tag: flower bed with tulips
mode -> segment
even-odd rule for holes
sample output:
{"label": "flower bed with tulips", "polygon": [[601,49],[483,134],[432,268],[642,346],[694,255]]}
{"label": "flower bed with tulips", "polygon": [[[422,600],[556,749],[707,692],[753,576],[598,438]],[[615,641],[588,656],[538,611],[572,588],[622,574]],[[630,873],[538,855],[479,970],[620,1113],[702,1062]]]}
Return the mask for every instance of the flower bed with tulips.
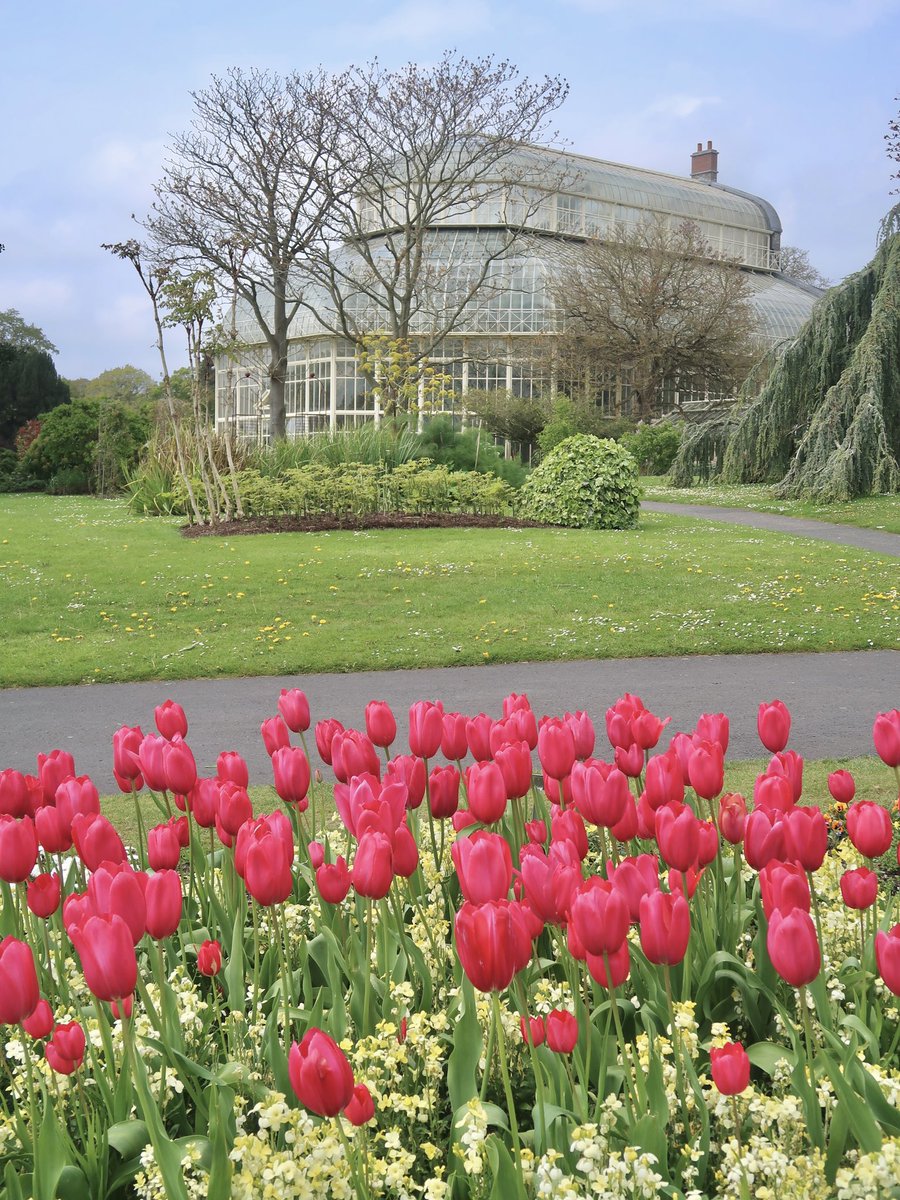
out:
{"label": "flower bed with tulips", "polygon": [[[0,1195],[8,1200],[124,1197],[235,1200],[347,1197],[719,1197],[859,1200],[900,1195],[900,933],[890,876],[875,869],[896,840],[889,810],[858,797],[848,772],[832,774],[828,789],[846,812],[846,837],[802,793],[803,761],[788,745],[791,717],[780,700],[759,706],[759,738],[773,756],[751,799],[722,792],[728,717],[708,713],[693,731],[673,734],[631,694],[607,710],[605,760],[585,713],[537,719],[524,695],[507,697],[501,715],[468,717],[425,701],[409,710],[408,755],[391,753],[398,727],[387,703],[371,701],[361,731],[322,719],[313,728],[317,755],[334,774],[333,796],[311,782],[307,697],[292,689],[261,728],[283,809],[254,819],[244,760],[223,750],[213,778],[198,778],[183,710],[169,701],[156,709],[157,734],[124,727],[113,738],[116,781],[133,795],[140,837],[128,848],[101,812],[96,788],[59,749],[39,758],[36,776],[0,771],[0,1023]],[[900,776],[900,710],[874,717],[875,751]],[[543,770],[542,787],[533,787],[533,754]]]}

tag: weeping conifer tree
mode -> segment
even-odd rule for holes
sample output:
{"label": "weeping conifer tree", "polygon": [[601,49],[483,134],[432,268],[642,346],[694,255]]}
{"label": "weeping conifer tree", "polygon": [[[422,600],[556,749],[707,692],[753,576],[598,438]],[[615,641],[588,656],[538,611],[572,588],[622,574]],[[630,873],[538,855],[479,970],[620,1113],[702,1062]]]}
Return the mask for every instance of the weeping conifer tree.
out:
{"label": "weeping conifer tree", "polygon": [[[862,495],[900,491],[900,205],[883,223],[883,240],[871,264],[825,295],[797,339],[785,350],[759,394],[712,430],[696,429],[686,438],[670,476],[676,485],[688,485],[694,475],[712,474],[719,462],[723,481],[739,483],[779,482],[778,493],[786,497],[809,497],[826,503],[844,501]],[[714,453],[717,463],[705,461]]]}

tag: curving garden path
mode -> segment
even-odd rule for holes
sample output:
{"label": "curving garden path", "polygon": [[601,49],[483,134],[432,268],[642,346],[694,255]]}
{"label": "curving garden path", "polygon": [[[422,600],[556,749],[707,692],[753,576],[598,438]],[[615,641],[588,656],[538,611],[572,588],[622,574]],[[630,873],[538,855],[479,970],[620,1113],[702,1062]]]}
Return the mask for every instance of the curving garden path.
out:
{"label": "curving garden path", "polygon": [[[841,758],[872,753],[871,726],[875,713],[900,706],[900,619],[896,650],[825,653],[794,653],[534,663],[306,676],[198,680],[22,689],[0,691],[0,767],[33,772],[37,753],[58,747],[74,753],[77,772],[90,775],[103,793],[116,790],[111,771],[111,733],[123,723],[153,729],[153,707],[169,697],[184,705],[190,725],[188,738],[202,773],[211,773],[221,749],[237,750],[249,761],[252,782],[270,782],[271,768],[258,731],[262,720],[274,714],[281,687],[301,686],[308,693],[314,721],[335,716],[346,725],[362,726],[364,706],[369,699],[388,700],[403,726],[408,705],[420,699],[441,699],[448,711],[500,713],[502,698],[510,692],[527,692],[538,715],[585,709],[602,730],[605,710],[624,690],[636,693],[659,715],[671,715],[673,729],[691,729],[700,713],[725,711],[731,719],[730,758],[760,758],[755,715],[760,701],[781,698],[794,714],[791,745],[808,758]],[[705,506],[646,503],[644,508],[830,541],[900,558],[900,535],[763,513]]]}

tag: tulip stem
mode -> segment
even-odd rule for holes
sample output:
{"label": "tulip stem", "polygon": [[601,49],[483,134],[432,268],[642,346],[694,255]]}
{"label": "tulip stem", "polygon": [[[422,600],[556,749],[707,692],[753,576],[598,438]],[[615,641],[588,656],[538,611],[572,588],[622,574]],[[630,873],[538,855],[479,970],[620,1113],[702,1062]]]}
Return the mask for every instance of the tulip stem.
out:
{"label": "tulip stem", "polygon": [[[283,1008],[284,1034],[286,1041],[290,1042],[290,1000],[288,986],[288,975],[285,946],[277,913],[277,905],[271,905],[270,910],[274,938],[277,948],[280,968]],[[251,905],[256,903],[251,900]]]}
{"label": "tulip stem", "polygon": [[604,950],[603,957],[608,986],[608,995],[610,1007],[616,1029],[616,1033],[621,1053],[623,1069],[623,1079],[626,1109],[629,1119],[633,1123],[635,1118],[632,1094],[632,1084],[631,1063],[618,1008],[618,1000],[615,986],[612,979],[612,973],[607,952]]}
{"label": "tulip stem", "polygon": [[491,994],[496,1039],[512,1139],[514,1157],[520,1196],[525,1200],[526,1193],[522,1171],[521,1151],[517,1119],[508,1066],[499,995],[494,989]]}
{"label": "tulip stem", "polygon": [[373,907],[371,899],[367,899],[365,911],[366,934],[365,947],[364,979],[363,1027],[361,1032],[362,1036],[367,1036],[369,1029],[369,1020],[371,993],[371,964],[373,945]]}
{"label": "tulip stem", "polygon": [[824,944],[820,908],[816,891],[812,872],[807,871],[807,876],[813,907],[818,938],[821,953],[824,955]]}
{"label": "tulip stem", "polygon": [[131,782],[131,788],[136,820],[138,834],[137,841],[138,856],[141,869],[145,871],[147,864],[145,835],[138,792],[133,779]]}
{"label": "tulip stem", "polygon": [[23,1046],[26,1077],[28,1093],[32,1140],[32,1154],[33,1168],[32,1189],[34,1196],[42,1195],[42,1190],[40,1186],[40,1159],[37,1151],[38,1131],[37,1111],[33,1067],[31,1057],[31,1039],[27,1037],[24,1027],[20,1026],[20,1030]]}
{"label": "tulip stem", "polygon": [[686,1105],[683,1072],[682,1068],[680,1035],[676,1021],[671,987],[670,970],[668,963],[664,965],[664,975],[665,987],[671,1024],[673,1052],[675,1061],[677,1085],[684,1123],[686,1136],[689,1132],[689,1124]]}
{"label": "tulip stem", "polygon": [[334,1118],[339,1138],[344,1148],[353,1182],[356,1197],[368,1197],[369,1193],[367,1178],[368,1173],[367,1162],[362,1178],[360,1174],[356,1155],[344,1129],[342,1117],[339,1112]]}
{"label": "tulip stem", "polygon": [[253,1024],[257,1022],[258,1007],[260,959],[259,954],[260,940],[259,935],[257,901],[251,896],[249,901],[253,927],[254,954],[253,967],[253,983],[252,1016]]}

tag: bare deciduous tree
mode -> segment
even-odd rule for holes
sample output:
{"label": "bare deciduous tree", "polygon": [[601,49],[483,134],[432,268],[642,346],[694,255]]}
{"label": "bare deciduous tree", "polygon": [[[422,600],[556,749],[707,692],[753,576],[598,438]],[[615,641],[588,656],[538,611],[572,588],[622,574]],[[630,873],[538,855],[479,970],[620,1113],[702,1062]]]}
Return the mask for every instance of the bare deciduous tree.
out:
{"label": "bare deciduous tree", "polygon": [[745,277],[734,262],[716,257],[694,224],[686,222],[671,229],[661,220],[620,227],[607,239],[572,247],[551,287],[562,330],[555,353],[561,372],[588,365],[599,371],[629,371],[633,414],[639,420],[651,416],[658,392],[665,379],[700,378],[711,388],[731,387],[740,382],[753,360],[756,322]]}
{"label": "bare deciduous tree", "polygon": [[833,285],[809,260],[808,252],[800,248],[791,246],[782,246],[780,252],[780,272],[793,280],[812,285],[825,291]]}
{"label": "bare deciduous tree", "polygon": [[[336,125],[341,131],[341,151],[330,167],[329,241],[313,266],[328,300],[309,305],[323,325],[356,342],[373,330],[404,341],[419,333],[416,349],[425,360],[435,346],[459,325],[463,312],[479,292],[504,286],[491,278],[495,264],[509,255],[536,213],[563,181],[563,165],[556,154],[533,145],[556,140],[547,123],[567,95],[568,85],[559,78],[522,79],[514,65],[489,56],[473,60],[449,52],[428,69],[414,64],[390,72],[376,62],[351,69],[335,110]],[[464,228],[466,245],[456,241]],[[347,163],[354,164],[348,180]]]}
{"label": "bare deciduous tree", "polygon": [[194,94],[194,117],[191,129],[174,137],[170,158],[156,190],[157,198],[146,224],[157,252],[188,270],[211,269],[222,279],[233,284],[255,317],[268,346],[270,429],[274,437],[285,436],[284,386],[286,377],[288,328],[300,304],[293,273],[321,232],[327,206],[333,199],[322,185],[324,154],[333,155],[337,143],[331,123],[342,79],[320,71],[283,78],[270,72],[233,70]]}

